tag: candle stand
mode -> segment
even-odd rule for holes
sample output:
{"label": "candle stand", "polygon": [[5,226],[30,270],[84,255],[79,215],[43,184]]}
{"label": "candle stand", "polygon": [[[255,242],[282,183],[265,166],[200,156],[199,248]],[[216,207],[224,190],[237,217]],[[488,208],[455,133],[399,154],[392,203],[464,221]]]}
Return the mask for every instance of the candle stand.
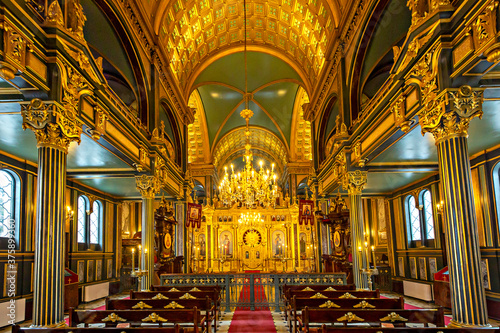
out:
{"label": "candle stand", "polygon": [[361,273],[367,275],[368,289],[369,291],[373,290],[372,286],[373,284],[371,277],[373,275],[378,275],[379,273],[378,269],[376,268],[369,268],[367,269],[360,269]]}

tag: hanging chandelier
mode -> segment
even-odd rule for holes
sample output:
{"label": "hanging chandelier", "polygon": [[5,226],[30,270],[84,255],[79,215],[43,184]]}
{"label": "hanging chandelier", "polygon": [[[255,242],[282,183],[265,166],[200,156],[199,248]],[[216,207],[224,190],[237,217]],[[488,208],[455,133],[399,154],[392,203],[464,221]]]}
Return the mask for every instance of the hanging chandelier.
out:
{"label": "hanging chandelier", "polygon": [[225,206],[229,206],[238,202],[247,208],[252,208],[258,205],[265,207],[274,206],[278,197],[277,175],[274,172],[274,162],[270,170],[263,167],[263,162],[258,163],[260,167],[258,171],[253,169],[253,155],[251,151],[250,139],[249,120],[253,116],[253,112],[248,108],[249,100],[247,76],[247,32],[246,1],[244,1],[244,56],[245,78],[245,93],[244,97],[245,105],[245,109],[241,111],[240,116],[246,120],[246,128],[245,135],[246,139],[245,152],[243,159],[245,163],[243,170],[241,172],[235,173],[233,165],[231,163],[231,174],[228,173],[227,166],[224,167],[225,173],[223,178],[219,186],[219,198]]}
{"label": "hanging chandelier", "polygon": [[239,218],[238,219],[238,223],[243,226],[247,226],[253,228],[258,227],[258,226],[263,224],[264,220],[259,213],[253,212],[248,212],[244,213],[241,213]]}

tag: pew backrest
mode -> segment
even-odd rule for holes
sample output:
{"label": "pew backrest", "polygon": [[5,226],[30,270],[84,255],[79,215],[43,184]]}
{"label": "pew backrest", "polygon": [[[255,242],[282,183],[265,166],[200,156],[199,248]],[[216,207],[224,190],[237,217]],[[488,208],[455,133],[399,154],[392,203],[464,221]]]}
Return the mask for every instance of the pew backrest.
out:
{"label": "pew backrest", "polygon": [[161,333],[182,333],[185,331],[177,323],[172,327],[162,327],[160,332],[159,328],[153,327],[139,327],[123,328],[119,327],[93,328],[95,327],[77,328],[73,327],[67,328],[41,328],[21,327],[17,325],[13,325],[12,332],[15,333],[97,333]]}
{"label": "pew backrest", "polygon": [[394,298],[366,298],[360,299],[358,298],[354,299],[350,298],[346,299],[332,298],[328,299],[318,298],[313,299],[309,298],[298,298],[295,294],[291,301],[291,306],[293,310],[298,311],[306,307],[310,308],[349,309],[375,309],[379,310],[384,309],[404,309],[404,297]]}
{"label": "pew backrest", "polygon": [[210,311],[212,308],[212,301],[210,297],[207,296],[203,299],[154,299],[109,299],[107,296],[105,303],[106,310],[121,310],[144,309],[146,310],[151,309],[192,309],[195,307],[204,311]]}

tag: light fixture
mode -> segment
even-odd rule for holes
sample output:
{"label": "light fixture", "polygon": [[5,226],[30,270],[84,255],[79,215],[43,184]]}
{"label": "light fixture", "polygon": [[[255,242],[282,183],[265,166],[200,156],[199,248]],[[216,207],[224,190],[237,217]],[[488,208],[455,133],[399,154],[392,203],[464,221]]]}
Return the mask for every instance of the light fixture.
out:
{"label": "light fixture", "polygon": [[247,208],[253,208],[259,205],[265,207],[274,206],[278,197],[277,175],[274,172],[274,162],[270,170],[265,170],[262,161],[259,162],[260,167],[259,171],[253,170],[253,155],[251,151],[250,139],[249,120],[253,116],[253,112],[249,108],[249,101],[247,73],[247,32],[246,1],[244,1],[244,56],[245,78],[245,95],[244,93],[245,109],[240,112],[240,116],[246,120],[246,129],[245,133],[246,141],[244,158],[245,166],[241,172],[235,173],[233,165],[231,163],[231,175],[228,174],[227,167],[224,168],[225,172],[224,176],[219,186],[219,199],[227,206],[231,205],[238,202]]}
{"label": "light fixture", "polygon": [[238,219],[238,223],[243,226],[248,226],[252,228],[257,227],[263,223],[264,223],[264,220],[259,213],[253,212],[254,213],[248,212],[244,213],[241,213],[239,218]]}
{"label": "light fixture", "polygon": [[72,221],[74,216],[74,212],[71,208],[70,206],[66,206],[66,215],[65,217],[67,221]]}

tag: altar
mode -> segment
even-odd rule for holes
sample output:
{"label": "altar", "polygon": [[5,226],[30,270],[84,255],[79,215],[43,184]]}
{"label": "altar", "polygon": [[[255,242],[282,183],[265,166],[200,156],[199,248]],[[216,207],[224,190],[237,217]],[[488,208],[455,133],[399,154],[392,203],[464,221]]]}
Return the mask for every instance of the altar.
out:
{"label": "altar", "polygon": [[265,208],[244,209],[236,205],[231,208],[204,206],[201,226],[188,229],[187,255],[190,272],[230,273],[253,271],[279,273],[284,272],[319,272],[320,259],[318,250],[323,245],[324,251],[329,251],[328,244],[328,233],[324,230],[318,230],[316,224],[300,224],[298,220],[299,210],[297,205],[265,209]]}

